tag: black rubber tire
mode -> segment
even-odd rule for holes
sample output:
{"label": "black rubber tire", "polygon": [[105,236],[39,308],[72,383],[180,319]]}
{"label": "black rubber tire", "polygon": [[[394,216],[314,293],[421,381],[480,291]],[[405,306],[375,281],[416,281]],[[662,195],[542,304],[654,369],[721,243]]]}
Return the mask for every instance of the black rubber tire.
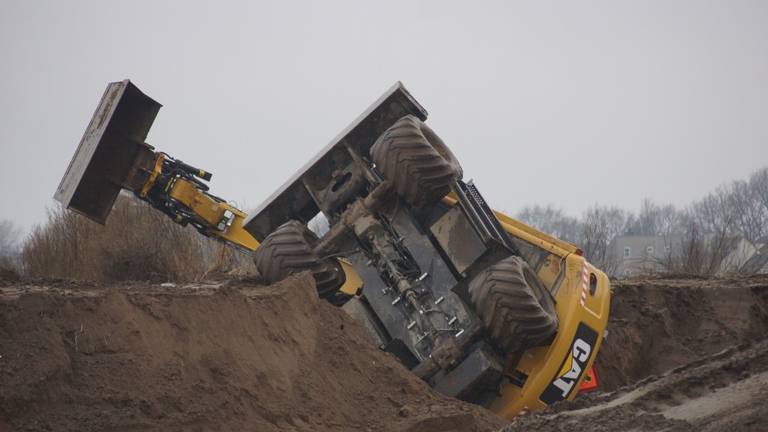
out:
{"label": "black rubber tire", "polygon": [[423,207],[438,201],[450,191],[450,182],[462,178],[462,170],[456,158],[441,139],[419,119],[411,114],[401,118],[381,135],[370,149],[371,158],[385,179],[391,182],[396,192],[415,208]]}
{"label": "black rubber tire", "polygon": [[258,271],[267,284],[276,283],[292,274],[307,270],[311,271],[316,282],[316,286],[319,296],[335,303],[337,289],[342,285],[345,279],[343,271],[335,260],[327,259],[321,260],[314,254],[313,249],[318,239],[316,235],[303,224],[294,219],[283,224],[266,237],[254,254],[254,262]]}
{"label": "black rubber tire", "polygon": [[475,311],[487,330],[491,341],[505,353],[513,353],[532,347],[546,344],[556,332],[558,327],[558,319],[553,298],[538,277],[526,262],[520,257],[512,256],[498,262],[475,277],[469,284],[469,294]]}

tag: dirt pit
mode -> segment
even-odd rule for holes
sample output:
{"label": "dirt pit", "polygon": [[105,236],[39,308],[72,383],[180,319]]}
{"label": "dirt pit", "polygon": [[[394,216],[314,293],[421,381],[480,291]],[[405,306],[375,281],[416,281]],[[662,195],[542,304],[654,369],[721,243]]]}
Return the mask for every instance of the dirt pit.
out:
{"label": "dirt pit", "polygon": [[607,336],[597,358],[596,367],[602,391],[609,391],[634,383],[649,376],[656,375],[735,345],[759,340],[768,336],[768,274],[750,277],[701,279],[697,278],[635,279],[615,282],[612,287],[613,293]]}
{"label": "dirt pit", "polygon": [[107,287],[70,282],[0,280],[0,431],[211,431],[215,430],[292,431],[497,431],[611,431],[615,430],[728,431],[763,431],[768,410],[768,276],[722,279],[650,279],[615,282],[609,332],[596,361],[601,391],[580,395],[575,401],[558,405],[545,412],[519,416],[509,425],[486,410],[438,395],[390,356],[373,347],[357,324],[342,311],[317,299],[311,277],[298,276],[273,287],[259,287],[244,280],[184,286],[133,284]]}
{"label": "dirt pit", "polygon": [[438,395],[388,355],[372,347],[357,324],[342,311],[317,299],[311,277],[303,274],[272,287],[256,287],[242,282],[181,287],[137,285],[110,287],[84,286],[65,283],[5,284],[0,291],[0,431],[182,431],[243,430],[276,431],[496,431],[506,422],[481,408]]}
{"label": "dirt pit", "polygon": [[613,431],[632,431],[741,432],[746,431],[765,432],[768,412],[768,339],[758,343],[736,346],[672,370],[660,376],[651,377],[634,385],[613,393],[594,393],[580,397],[573,402],[561,404],[546,412],[519,416],[503,432],[519,432],[535,430],[539,432],[572,431],[606,432]]}
{"label": "dirt pit", "polygon": [[615,283],[609,331],[597,359],[597,370],[602,391],[580,395],[572,402],[561,403],[544,412],[519,416],[503,431],[511,432],[535,430],[541,432],[568,431],[687,431],[696,432],[719,431],[765,431],[768,416],[768,276],[719,279],[664,279],[632,280]]}

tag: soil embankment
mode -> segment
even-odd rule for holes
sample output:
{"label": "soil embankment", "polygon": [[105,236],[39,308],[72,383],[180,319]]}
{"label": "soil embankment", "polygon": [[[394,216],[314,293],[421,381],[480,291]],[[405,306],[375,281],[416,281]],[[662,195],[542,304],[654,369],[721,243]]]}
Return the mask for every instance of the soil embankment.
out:
{"label": "soil embankment", "polygon": [[[438,395],[389,356],[376,349],[349,315],[317,298],[311,276],[301,275],[267,288],[241,281],[178,286],[131,284],[105,287],[91,284],[10,279],[0,280],[0,431],[211,431],[215,430],[294,431],[494,431],[505,426],[503,421],[486,410]],[[521,415],[505,431],[611,431],[616,430],[763,431],[768,405],[768,275],[745,278],[715,279],[682,278],[630,280],[615,283],[608,336],[598,357],[597,368],[602,391],[579,396],[574,402],[559,404],[546,412]]]}
{"label": "soil embankment", "polygon": [[597,371],[603,391],[614,390],[652,375],[656,375],[735,345],[759,340],[768,336],[768,275],[750,277],[730,278],[709,278],[639,279],[614,282],[608,334],[597,358]]}
{"label": "soil embankment", "polygon": [[243,282],[179,287],[132,285],[105,288],[68,284],[5,284],[0,293],[0,431],[54,430],[59,431],[198,431],[221,430],[288,431],[490,431],[499,429],[505,422],[481,408],[438,395],[389,356],[367,343],[361,329],[343,312],[317,299],[312,278],[303,274],[272,287],[255,287]]}
{"label": "soil embankment", "polygon": [[768,290],[768,275],[750,277],[719,279],[654,279],[622,281],[615,284],[608,336],[598,356],[598,373],[603,391],[578,396],[575,401],[560,404],[547,411],[517,417],[503,432],[534,431],[543,432],[568,431],[666,431],[715,432],[765,431],[768,417]]}
{"label": "soil embankment", "polygon": [[660,376],[651,377],[634,385],[612,393],[594,393],[578,398],[573,402],[559,405],[547,412],[518,417],[502,432],[519,432],[535,430],[539,432],[582,431],[596,432],[625,431],[746,432],[761,432],[766,430],[765,422],[768,414],[768,339],[758,343],[736,346],[672,370]]}

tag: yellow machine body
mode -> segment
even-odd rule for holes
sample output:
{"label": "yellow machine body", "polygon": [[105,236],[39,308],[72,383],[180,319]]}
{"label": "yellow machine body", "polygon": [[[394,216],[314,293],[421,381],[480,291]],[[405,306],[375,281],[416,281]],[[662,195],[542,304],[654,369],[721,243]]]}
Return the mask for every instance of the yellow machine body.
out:
{"label": "yellow machine body", "polygon": [[[559,274],[558,280],[547,287],[554,293],[560,326],[554,341],[548,346],[528,349],[514,369],[527,375],[524,387],[509,384],[502,388],[500,397],[492,404],[491,409],[502,417],[510,418],[522,411],[544,409],[549,405],[541,400],[541,396],[547,388],[555,383],[561,384],[556,388],[564,394],[564,399],[571,400],[577,395],[582,382],[593,364],[600,347],[607,323],[610,304],[610,281],[604,273],[589,265],[583,256],[571,253],[563,257],[556,256],[549,262],[559,268],[549,267],[538,272],[546,284],[546,275]],[[585,325],[595,331],[597,338],[587,344],[581,339],[577,333],[581,325]],[[583,305],[581,300],[585,282],[585,272],[588,286],[590,278],[594,280],[594,294],[590,294],[590,287],[586,288],[587,294]]]}
{"label": "yellow machine body", "polygon": [[[501,389],[500,396],[492,402],[489,408],[500,416],[510,419],[521,412],[544,409],[551,404],[541,400],[543,393],[555,391],[565,400],[572,400],[578,393],[580,385],[593,365],[608,323],[611,291],[609,278],[601,271],[589,264],[576,246],[550,236],[497,211],[496,215],[505,231],[510,235],[548,252],[549,256],[536,273],[555,298],[559,325],[558,332],[550,345],[526,350],[517,364],[507,364],[506,374],[510,376],[526,376],[524,385],[508,384]],[[582,335],[586,326],[596,337],[592,341]],[[455,198],[449,196],[443,199],[444,204],[456,205]],[[510,363],[517,359],[509,359]]]}

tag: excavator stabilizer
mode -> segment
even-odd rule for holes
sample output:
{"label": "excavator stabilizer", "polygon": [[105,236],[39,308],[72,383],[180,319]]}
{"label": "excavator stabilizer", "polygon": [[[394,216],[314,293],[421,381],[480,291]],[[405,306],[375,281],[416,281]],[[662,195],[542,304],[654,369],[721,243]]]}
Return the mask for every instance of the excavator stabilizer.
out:
{"label": "excavator stabilizer", "polygon": [[153,149],[144,142],[161,105],[143,93],[127,79],[109,84],[58,187],[53,197],[67,208],[74,210],[103,225],[122,187],[132,191],[145,181],[148,174],[145,168],[154,156]]}

